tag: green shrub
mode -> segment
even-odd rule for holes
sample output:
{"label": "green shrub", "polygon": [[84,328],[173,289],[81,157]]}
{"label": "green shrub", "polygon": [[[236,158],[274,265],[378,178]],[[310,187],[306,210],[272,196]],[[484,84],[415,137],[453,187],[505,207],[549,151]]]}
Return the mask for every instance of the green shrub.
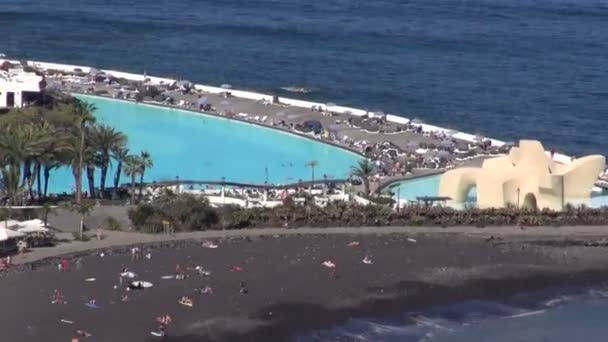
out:
{"label": "green shrub", "polygon": [[578,225],[608,225],[608,208],[593,209],[585,208],[568,208],[564,211],[518,209],[511,206],[506,208],[494,209],[467,208],[463,210],[457,210],[447,207],[415,205],[410,205],[395,211],[389,205],[372,204],[366,206],[351,202],[329,202],[325,208],[318,207],[310,200],[297,204],[288,196],[282,205],[274,208],[257,208],[247,209],[234,206],[228,206],[217,209],[211,207],[206,199],[200,199],[188,194],[173,194],[168,192],[160,196],[153,204],[142,204],[129,210],[129,217],[137,230],[151,232],[163,232],[163,221],[168,221],[176,231],[187,231],[209,229],[238,229],[254,227],[326,227],[349,226],[432,226],[439,227],[462,226],[481,227],[500,226],[555,226]]}
{"label": "green shrub", "polygon": [[89,235],[85,234],[82,235],[82,238],[79,233],[80,232],[72,232],[73,240],[78,241],[85,241],[83,242],[90,241],[91,239],[91,237]]}
{"label": "green shrub", "polygon": [[132,223],[135,228],[139,229],[145,226],[152,217],[153,217],[157,210],[151,205],[146,203],[142,203],[135,207],[128,209],[128,216]]}
{"label": "green shrub", "polygon": [[175,194],[167,192],[163,194],[152,204],[141,204],[136,207],[132,208],[128,211],[128,216],[135,228],[140,230],[155,231],[161,230],[165,221],[169,222],[176,230],[187,231],[202,230],[217,226],[219,219],[218,211],[210,206],[206,199],[199,199],[192,195],[188,194]]}
{"label": "green shrub", "polygon": [[105,219],[105,223],[106,229],[107,229],[111,231],[116,231],[121,230],[121,226],[119,221],[115,218],[111,216],[109,216]]}

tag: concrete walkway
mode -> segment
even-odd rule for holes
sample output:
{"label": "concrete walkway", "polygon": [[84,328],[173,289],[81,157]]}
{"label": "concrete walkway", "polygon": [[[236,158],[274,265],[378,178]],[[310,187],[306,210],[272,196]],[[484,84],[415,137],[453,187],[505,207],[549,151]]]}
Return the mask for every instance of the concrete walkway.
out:
{"label": "concrete walkway", "polygon": [[[516,227],[492,227],[480,228],[463,226],[446,228],[436,227],[347,227],[325,228],[299,228],[295,229],[277,228],[269,228],[217,231],[219,230],[177,233],[173,236],[159,234],[155,235],[132,232],[112,231],[104,231],[102,240],[93,239],[87,242],[76,241],[66,242],[50,248],[37,248],[23,255],[15,256],[12,261],[16,264],[21,264],[61,255],[97,249],[138,244],[195,239],[217,239],[235,237],[252,237],[282,235],[313,235],[336,234],[413,234],[463,234],[483,237],[492,235],[497,236],[519,238],[572,238],[597,237],[608,236],[608,226],[582,226],[552,227],[535,227],[523,229]],[[57,238],[71,238],[71,234],[59,233]]]}

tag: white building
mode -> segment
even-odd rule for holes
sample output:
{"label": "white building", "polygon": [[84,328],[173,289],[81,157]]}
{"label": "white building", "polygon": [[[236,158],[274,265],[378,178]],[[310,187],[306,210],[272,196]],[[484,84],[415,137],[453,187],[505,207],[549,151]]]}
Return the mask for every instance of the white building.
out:
{"label": "white building", "polygon": [[41,90],[40,88],[43,77],[39,76],[32,72],[27,72],[20,68],[18,69],[9,69],[9,71],[0,70],[0,108],[22,107],[29,102],[37,98]]}

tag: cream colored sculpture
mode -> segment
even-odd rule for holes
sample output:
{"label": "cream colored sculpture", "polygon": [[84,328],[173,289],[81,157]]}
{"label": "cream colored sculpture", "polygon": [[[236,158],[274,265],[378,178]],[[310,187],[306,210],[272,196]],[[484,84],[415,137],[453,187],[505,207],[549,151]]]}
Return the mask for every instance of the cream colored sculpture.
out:
{"label": "cream colored sculpture", "polygon": [[465,167],[448,171],[440,177],[439,196],[450,197],[449,205],[458,206],[463,204],[471,188],[476,187],[477,197],[477,207],[482,208],[496,208],[505,207],[509,203],[518,207],[541,208],[547,208],[560,211],[567,202],[576,205],[584,204],[589,205],[591,192],[595,181],[605,166],[605,157],[600,155],[591,155],[576,159],[567,164],[560,164],[553,161],[547,154],[539,141],[531,140],[521,140],[518,147],[513,147],[508,155],[485,160],[480,168]]}

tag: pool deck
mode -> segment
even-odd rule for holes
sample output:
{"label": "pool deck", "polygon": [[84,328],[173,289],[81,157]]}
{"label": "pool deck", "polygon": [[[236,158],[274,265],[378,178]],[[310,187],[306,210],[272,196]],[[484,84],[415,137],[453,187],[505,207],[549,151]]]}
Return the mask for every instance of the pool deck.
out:
{"label": "pool deck", "polygon": [[[195,113],[221,117],[279,130],[335,146],[381,162],[382,167],[379,177],[375,177],[376,187],[398,180],[429,173],[435,174],[448,168],[480,164],[480,160],[499,154],[498,147],[504,145],[502,141],[473,135],[409,120],[400,116],[335,105],[331,103],[325,104],[240,90],[194,84],[189,87],[193,90],[187,93],[169,89],[169,85],[176,84],[177,80],[110,70],[97,70],[89,67],[32,61],[27,61],[27,65],[44,73],[48,84],[59,85],[62,91],[103,97],[118,100],[132,92],[124,84],[111,86],[105,82],[95,82],[93,75],[110,75],[114,79],[127,80],[130,86],[138,82],[154,86],[173,99],[173,104],[144,100],[146,104],[185,110]],[[316,135],[299,131],[294,127],[310,120],[319,121],[328,134]],[[201,111],[196,102],[204,96],[212,110]],[[570,162],[570,157],[557,154],[555,160],[559,162]],[[490,140],[492,148],[480,148],[479,143],[483,140]],[[56,75],[58,70],[64,75]],[[6,60],[13,63],[18,61]]]}

